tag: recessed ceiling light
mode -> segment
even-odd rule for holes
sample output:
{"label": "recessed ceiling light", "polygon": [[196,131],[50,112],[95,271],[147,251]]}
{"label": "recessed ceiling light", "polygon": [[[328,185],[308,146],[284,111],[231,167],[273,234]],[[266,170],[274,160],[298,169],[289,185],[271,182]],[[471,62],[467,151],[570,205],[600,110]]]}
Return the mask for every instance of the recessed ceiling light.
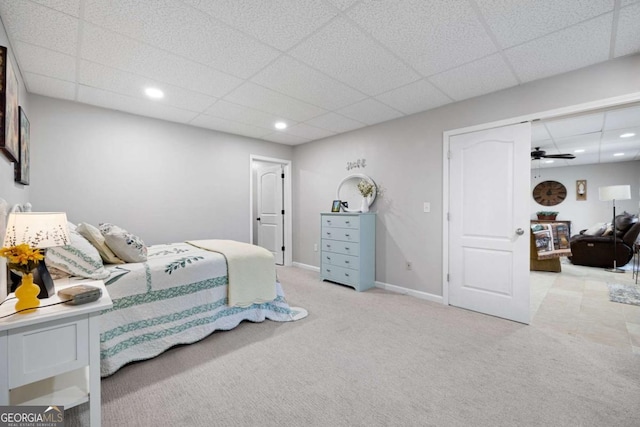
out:
{"label": "recessed ceiling light", "polygon": [[585,149],[577,149],[573,151],[576,153],[581,153],[585,152]]}
{"label": "recessed ceiling light", "polygon": [[551,164],[549,163],[554,163],[554,160],[547,160],[543,163]]}
{"label": "recessed ceiling light", "polygon": [[282,130],[287,128],[287,124],[284,122],[276,122],[274,125],[275,128],[279,130]]}
{"label": "recessed ceiling light", "polygon": [[614,154],[612,155],[614,156],[624,156],[624,153],[616,153]]}
{"label": "recessed ceiling light", "polygon": [[621,133],[620,138],[627,138],[635,136],[637,134],[630,132],[622,134]]}
{"label": "recessed ceiling light", "polygon": [[164,97],[164,92],[157,88],[149,87],[145,89],[145,94],[149,97],[153,99],[160,99]]}

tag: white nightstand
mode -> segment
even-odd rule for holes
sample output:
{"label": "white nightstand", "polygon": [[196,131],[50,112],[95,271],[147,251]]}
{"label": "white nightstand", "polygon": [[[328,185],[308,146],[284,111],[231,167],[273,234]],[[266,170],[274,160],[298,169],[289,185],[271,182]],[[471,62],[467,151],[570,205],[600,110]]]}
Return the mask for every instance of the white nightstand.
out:
{"label": "white nightstand", "polygon": [[[112,301],[102,281],[62,279],[55,282],[56,291],[82,283],[102,288],[102,297],[97,301],[77,306],[61,304],[50,307],[41,307],[61,301],[57,295],[41,301],[41,306],[35,313],[14,315],[0,320],[0,405],[61,405],[66,409],[89,401],[91,426],[100,426],[101,421],[99,325],[100,312],[111,307]],[[15,299],[0,305],[0,316],[14,312]]]}

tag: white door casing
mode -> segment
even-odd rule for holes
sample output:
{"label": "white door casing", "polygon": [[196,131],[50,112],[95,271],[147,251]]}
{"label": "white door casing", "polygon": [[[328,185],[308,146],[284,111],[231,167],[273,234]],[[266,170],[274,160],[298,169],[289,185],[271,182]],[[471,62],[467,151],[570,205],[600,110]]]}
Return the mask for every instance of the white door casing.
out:
{"label": "white door casing", "polygon": [[272,252],[275,258],[276,264],[280,265],[284,265],[284,259],[283,210],[283,169],[281,164],[260,169],[257,172],[258,227],[258,245]]}
{"label": "white door casing", "polygon": [[529,316],[529,206],[530,171],[530,122],[450,136],[449,141],[449,219],[448,223],[449,243],[449,304],[456,306],[528,324]]}

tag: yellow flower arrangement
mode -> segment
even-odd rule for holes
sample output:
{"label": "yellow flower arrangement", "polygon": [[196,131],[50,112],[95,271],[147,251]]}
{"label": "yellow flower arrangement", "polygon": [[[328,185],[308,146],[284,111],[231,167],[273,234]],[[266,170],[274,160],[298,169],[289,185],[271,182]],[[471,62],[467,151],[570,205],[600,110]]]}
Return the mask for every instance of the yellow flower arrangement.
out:
{"label": "yellow flower arrangement", "polygon": [[361,195],[366,198],[372,195],[374,187],[372,183],[367,180],[363,179],[358,183],[357,187]]}
{"label": "yellow flower arrangement", "polygon": [[27,243],[17,245],[0,249],[0,256],[4,257],[8,259],[8,266],[9,268],[26,274],[29,273],[37,267],[40,261],[44,259],[44,256],[40,249],[36,248],[31,248]]}

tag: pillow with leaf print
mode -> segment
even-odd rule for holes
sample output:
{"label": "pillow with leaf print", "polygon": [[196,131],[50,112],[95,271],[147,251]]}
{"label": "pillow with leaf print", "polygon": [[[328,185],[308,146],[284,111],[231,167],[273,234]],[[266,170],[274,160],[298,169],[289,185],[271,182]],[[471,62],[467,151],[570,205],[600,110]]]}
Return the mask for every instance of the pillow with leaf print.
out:
{"label": "pillow with leaf print", "polygon": [[64,246],[47,248],[45,256],[45,264],[56,269],[72,275],[90,279],[94,279],[98,280],[107,278],[110,274],[104,267],[102,259],[96,248],[87,240],[74,229],[70,228],[69,231],[70,239],[70,243]]}
{"label": "pillow with leaf print", "polygon": [[104,237],[106,245],[110,248],[117,257],[127,262],[133,263],[138,262],[145,262],[147,259],[147,248],[141,238],[128,232],[127,230],[109,223],[101,223],[98,228]]}

